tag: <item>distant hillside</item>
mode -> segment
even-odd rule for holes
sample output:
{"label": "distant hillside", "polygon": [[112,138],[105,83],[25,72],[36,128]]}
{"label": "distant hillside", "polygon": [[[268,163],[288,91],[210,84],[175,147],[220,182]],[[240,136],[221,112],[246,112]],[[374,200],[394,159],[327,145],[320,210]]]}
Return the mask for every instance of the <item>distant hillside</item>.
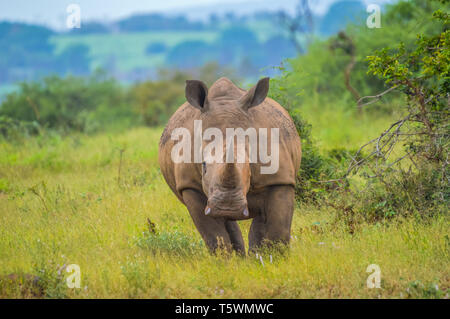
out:
{"label": "distant hillside", "polygon": [[68,72],[81,75],[86,74],[90,72],[88,54],[89,48],[81,44],[71,43],[55,54],[54,46],[49,39],[57,34],[53,31],[45,27],[18,23],[4,22],[0,22],[0,83],[12,83],[17,81],[30,80],[42,75],[53,73],[63,74]]}
{"label": "distant hillside", "polygon": [[[244,8],[241,15],[217,10],[218,14],[210,14],[201,20],[192,20],[183,14],[166,15],[153,13],[134,15],[108,23],[97,21],[82,22],[82,29],[75,29],[70,32],[57,32],[44,27],[18,23],[0,22],[0,85],[12,84],[18,81],[29,80],[52,73],[63,75],[68,73],[80,75],[88,74],[97,68],[102,68],[121,81],[126,82],[138,81],[156,76],[158,69],[195,69],[209,62],[214,62],[224,67],[232,67],[244,78],[273,74],[274,70],[285,59],[298,54],[287,33],[280,23],[279,13],[272,11],[260,11],[245,15]],[[351,0],[334,3],[324,16],[314,16],[315,28],[318,37],[329,36],[344,28],[347,23],[362,23],[366,17],[365,7],[361,1]]]}
{"label": "distant hillside", "polygon": [[148,32],[167,31],[179,31],[183,32],[190,31],[215,31],[221,29],[225,25],[235,24],[246,25],[251,24],[255,22],[260,23],[270,23],[272,28],[277,28],[278,13],[274,12],[268,12],[260,11],[250,15],[244,15],[238,16],[230,12],[222,16],[215,14],[211,14],[200,20],[189,20],[186,16],[181,14],[175,16],[156,13],[140,14],[133,15],[110,23],[95,21],[91,21],[83,22],[81,28],[76,28],[69,31],[70,34],[89,34],[112,33]]}

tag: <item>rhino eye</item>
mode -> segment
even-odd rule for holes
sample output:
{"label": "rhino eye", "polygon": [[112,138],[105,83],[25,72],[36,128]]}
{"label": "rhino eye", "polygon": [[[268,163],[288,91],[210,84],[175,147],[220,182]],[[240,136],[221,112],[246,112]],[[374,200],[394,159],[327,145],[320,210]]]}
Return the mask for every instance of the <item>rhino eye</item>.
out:
{"label": "rhino eye", "polygon": [[204,175],[206,172],[206,163],[204,162],[202,162],[202,167]]}

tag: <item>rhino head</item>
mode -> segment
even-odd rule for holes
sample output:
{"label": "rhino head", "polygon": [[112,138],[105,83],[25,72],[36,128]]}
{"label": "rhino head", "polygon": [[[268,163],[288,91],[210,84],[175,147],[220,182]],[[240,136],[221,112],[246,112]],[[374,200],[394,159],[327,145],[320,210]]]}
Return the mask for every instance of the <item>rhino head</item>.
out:
{"label": "rhino head", "polygon": [[[241,128],[245,130],[251,126],[249,109],[260,105],[266,97],[269,89],[269,78],[261,79],[254,87],[247,91],[238,88],[228,79],[224,78],[214,83],[208,95],[208,88],[203,82],[195,80],[186,81],[186,88],[185,92],[186,98],[190,105],[201,111],[202,128],[203,132],[209,128],[218,128],[226,137],[226,128]],[[237,143],[233,143],[235,150],[230,161],[230,154],[227,150],[226,139],[223,137],[223,160],[218,162],[203,158],[203,162],[198,164],[198,168],[201,172],[203,190],[208,199],[204,214],[213,217],[219,217],[236,220],[250,218],[246,197],[250,187],[251,172],[248,157],[248,148],[246,148],[245,160],[237,162]],[[202,139],[203,150],[209,142]]]}

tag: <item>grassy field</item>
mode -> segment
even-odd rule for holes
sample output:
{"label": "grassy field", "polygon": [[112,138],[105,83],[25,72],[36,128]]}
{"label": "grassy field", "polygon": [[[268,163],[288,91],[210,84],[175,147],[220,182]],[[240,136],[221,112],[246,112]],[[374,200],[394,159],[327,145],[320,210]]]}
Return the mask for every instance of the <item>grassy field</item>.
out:
{"label": "grassy field", "polygon": [[[450,284],[448,217],[435,217],[426,223],[410,219],[398,219],[389,224],[363,225],[359,231],[351,235],[344,224],[335,219],[335,211],[304,205],[296,208],[292,230],[293,237],[289,254],[282,256],[270,252],[262,253],[262,261],[252,256],[244,258],[209,255],[185,208],[170,191],[159,172],[157,161],[157,147],[161,129],[136,128],[122,133],[104,133],[94,136],[75,134],[64,137],[50,134],[16,143],[0,142],[0,297],[139,298],[413,298],[447,298]],[[358,118],[350,113],[325,111],[304,113],[313,125],[313,133],[321,148],[326,149],[338,145],[356,145],[379,133],[389,119]],[[64,265],[79,264],[81,272],[81,289],[68,289],[64,280]],[[367,289],[367,266],[377,264],[381,271],[381,288]],[[28,276],[40,276],[38,292],[33,289]],[[245,238],[248,233],[249,221],[240,222]],[[156,225],[156,235],[149,230],[147,218]]]}

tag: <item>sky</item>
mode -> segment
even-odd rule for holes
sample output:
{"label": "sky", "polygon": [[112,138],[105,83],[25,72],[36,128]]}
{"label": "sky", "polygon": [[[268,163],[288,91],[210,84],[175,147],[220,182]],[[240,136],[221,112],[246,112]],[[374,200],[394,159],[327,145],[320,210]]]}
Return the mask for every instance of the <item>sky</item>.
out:
{"label": "sky", "polygon": [[[231,11],[237,14],[246,14],[262,10],[280,10],[293,11],[299,0],[125,0],[11,0],[0,0],[0,20],[14,21],[39,24],[60,30],[64,28],[67,15],[66,9],[72,3],[80,5],[82,21],[96,20],[111,21],[139,13],[158,12],[168,14],[185,14],[192,19],[207,19],[212,12],[220,14]],[[323,14],[331,4],[338,0],[310,0],[311,6],[316,13]],[[386,0],[374,1],[375,0],[367,0],[363,2],[378,3],[386,2]]]}

